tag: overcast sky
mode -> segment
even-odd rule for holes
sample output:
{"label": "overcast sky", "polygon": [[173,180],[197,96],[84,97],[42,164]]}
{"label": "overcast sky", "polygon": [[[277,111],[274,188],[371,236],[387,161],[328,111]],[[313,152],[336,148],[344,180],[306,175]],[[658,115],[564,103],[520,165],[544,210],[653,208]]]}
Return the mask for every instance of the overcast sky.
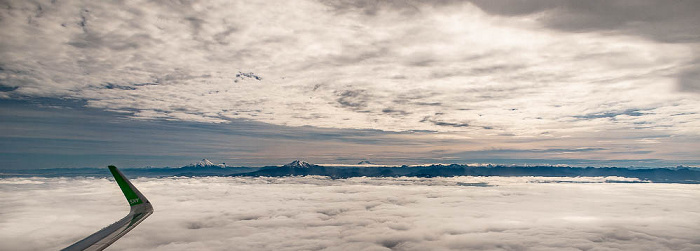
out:
{"label": "overcast sky", "polygon": [[428,162],[650,166],[700,165],[700,14],[700,1],[562,1],[546,0],[524,1],[257,1],[0,1],[0,168],[80,167],[113,164],[130,167],[183,165],[204,157],[234,165],[282,164],[298,158],[318,163],[355,163],[365,159],[380,164],[407,164]]}

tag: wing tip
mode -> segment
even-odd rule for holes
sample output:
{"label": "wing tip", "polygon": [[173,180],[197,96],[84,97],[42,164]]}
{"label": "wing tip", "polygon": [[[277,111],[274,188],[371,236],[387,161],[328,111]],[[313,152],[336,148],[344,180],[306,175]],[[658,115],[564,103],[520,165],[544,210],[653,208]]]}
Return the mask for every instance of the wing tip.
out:
{"label": "wing tip", "polygon": [[127,200],[127,201],[131,207],[144,203],[149,203],[148,199],[133,185],[117,167],[113,165],[109,165],[108,167],[115,179]]}
{"label": "wing tip", "polygon": [[149,201],[135,188],[117,167],[113,165],[109,165],[108,167],[125,196],[131,207],[130,213],[126,217],[79,241],[64,249],[69,251],[78,250],[102,250],[106,248],[116,241],[132,229],[147,217],[153,213],[153,208]]}

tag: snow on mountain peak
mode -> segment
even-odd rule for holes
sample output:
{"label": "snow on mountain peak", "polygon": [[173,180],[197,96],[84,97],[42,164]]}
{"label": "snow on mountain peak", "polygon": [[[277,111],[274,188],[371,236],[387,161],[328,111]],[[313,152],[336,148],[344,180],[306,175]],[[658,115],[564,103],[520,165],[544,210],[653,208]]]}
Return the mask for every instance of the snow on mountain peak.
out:
{"label": "snow on mountain peak", "polygon": [[309,168],[313,166],[313,165],[307,162],[298,160],[295,160],[291,162],[283,166],[286,166],[284,167],[301,168]]}
{"label": "snow on mountain peak", "polygon": [[215,164],[213,163],[207,159],[203,159],[196,164],[199,166],[212,166]]}
{"label": "snow on mountain peak", "polygon": [[189,166],[196,167],[226,167],[222,164],[215,164],[209,160],[207,159],[202,159],[202,160],[197,162],[197,163],[190,164]]}

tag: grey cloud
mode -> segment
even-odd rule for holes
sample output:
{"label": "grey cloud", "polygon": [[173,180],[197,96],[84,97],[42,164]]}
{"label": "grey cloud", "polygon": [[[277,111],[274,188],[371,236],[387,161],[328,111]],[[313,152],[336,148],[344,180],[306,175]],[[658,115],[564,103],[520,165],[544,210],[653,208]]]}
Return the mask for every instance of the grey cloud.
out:
{"label": "grey cloud", "polygon": [[188,22],[189,22],[192,28],[193,37],[195,37],[199,36],[199,32],[206,23],[206,21],[202,19],[192,16],[191,16],[183,18]]}
{"label": "grey cloud", "polygon": [[469,123],[463,122],[454,122],[442,121],[430,116],[426,116],[419,122],[429,122],[433,124],[438,126],[457,127],[457,128],[462,127],[469,127],[470,125]]}
{"label": "grey cloud", "polygon": [[391,108],[385,108],[381,110],[383,111],[381,112],[385,113],[395,115],[403,116],[411,114],[412,113],[403,110],[399,110]]}
{"label": "grey cloud", "polygon": [[[364,61],[370,60],[376,58],[386,57],[390,54],[390,50],[387,48],[377,47],[372,45],[365,47],[361,48],[357,46],[348,46],[351,48],[345,48],[343,51],[346,53],[337,56],[331,57],[329,60],[333,62],[333,64],[338,65],[351,65],[360,63]],[[369,47],[371,49],[365,49]]]}
{"label": "grey cloud", "polygon": [[234,27],[230,27],[223,31],[218,33],[214,35],[214,40],[217,42],[222,45],[227,45],[231,42],[228,41],[229,36],[230,36],[237,31],[238,31],[238,28]]}
{"label": "grey cloud", "polygon": [[321,0],[319,1],[333,8],[337,12],[342,13],[359,11],[368,16],[375,16],[383,9],[395,11],[400,11],[406,14],[414,14],[420,12],[419,8],[416,7],[416,3],[413,1],[397,1],[393,0],[387,1],[363,0],[356,1],[350,0]]}
{"label": "grey cloud", "polygon": [[622,115],[633,116],[642,116],[646,113],[641,112],[639,112],[644,110],[636,109],[628,109],[623,111],[617,112],[610,112],[598,113],[582,115],[578,116],[574,116],[575,118],[586,119],[608,118],[615,119],[615,117]]}
{"label": "grey cloud", "polygon": [[371,99],[367,91],[363,90],[347,90],[343,91],[336,91],[335,93],[338,98],[336,99],[337,103],[341,105],[341,107],[348,108],[353,110],[357,110],[366,108],[370,99]]}
{"label": "grey cloud", "polygon": [[[635,180],[613,177],[567,178],[545,177],[513,177],[391,178],[359,178],[336,180],[320,177],[244,178],[216,177],[192,178],[132,179],[133,183],[146,195],[156,208],[156,213],[109,248],[116,250],[430,250],[499,249],[512,250],[611,249],[634,250],[692,250],[700,248],[697,231],[699,201],[686,199],[697,196],[699,191],[692,185],[676,184],[644,184],[604,183],[609,181],[628,182]],[[0,211],[6,216],[0,227],[14,230],[0,232],[3,247],[14,250],[54,249],[61,248],[119,218],[126,210],[121,193],[114,183],[106,179],[73,178],[14,178],[0,180],[0,194],[4,201]],[[76,200],[75,194],[80,194],[81,203],[63,203]]]}
{"label": "grey cloud", "polygon": [[407,66],[424,67],[434,66],[440,62],[440,60],[436,59],[436,55],[423,54],[420,54],[416,55],[412,55],[408,57],[405,63]]}
{"label": "grey cloud", "polygon": [[136,88],[129,86],[117,85],[110,83],[106,83],[105,85],[104,83],[104,88],[108,89],[112,89],[129,90],[136,90]]}
{"label": "grey cloud", "polygon": [[506,64],[501,64],[503,65],[493,65],[486,67],[482,67],[469,69],[469,73],[472,74],[494,74],[497,72],[506,72],[511,73],[517,70],[521,69],[526,68],[526,67],[522,65]]}
{"label": "grey cloud", "polygon": [[681,91],[689,92],[700,93],[700,60],[694,63],[691,68],[682,72],[681,73],[678,78],[679,86]]}
{"label": "grey cloud", "polygon": [[0,83],[0,92],[10,92],[14,91],[18,89],[18,87],[14,86],[8,86],[2,85],[1,81]]}
{"label": "grey cloud", "polygon": [[469,127],[469,124],[467,123],[458,123],[439,121],[430,121],[434,124],[438,126],[442,126],[457,127]]}
{"label": "grey cloud", "polygon": [[[573,32],[589,32],[620,33],[639,36],[667,43],[685,43],[694,44],[693,47],[700,48],[700,15],[700,2],[696,1],[632,0],[622,0],[608,1],[604,0],[584,1],[568,0],[564,1],[552,0],[521,1],[516,0],[472,0],[472,2],[487,12],[500,15],[525,15],[543,11],[546,15],[540,19],[547,27],[558,30]],[[690,65],[692,68],[681,73],[677,80],[681,91],[698,93],[697,73],[700,68],[696,65]],[[700,57],[696,50],[694,57]]]}
{"label": "grey cloud", "polygon": [[145,34],[130,37],[108,36],[102,36],[91,33],[84,33],[76,36],[72,41],[68,42],[69,45],[83,49],[91,49],[108,48],[115,51],[119,51],[131,49],[138,49],[142,45],[151,43],[149,35]]}
{"label": "grey cloud", "polygon": [[559,148],[537,149],[522,150],[516,149],[507,149],[491,150],[479,151],[463,152],[463,154],[480,154],[484,155],[497,154],[505,154],[528,153],[551,153],[574,152],[591,152],[608,150],[610,149],[598,147],[583,147],[581,148]]}
{"label": "grey cloud", "polygon": [[[700,2],[694,1],[635,0],[617,0],[613,1],[599,0],[588,1],[566,0],[537,0],[531,1],[509,0],[472,0],[469,1],[488,13],[497,15],[510,16],[519,16],[540,13],[545,14],[537,20],[549,28],[562,31],[573,32],[593,32],[625,34],[643,37],[667,43],[693,43],[695,48],[700,48],[700,15]],[[440,7],[464,4],[463,1],[439,1],[322,1],[326,4],[342,12],[361,10],[365,14],[372,16],[382,10],[397,11],[408,14],[420,14],[420,6],[431,5]],[[699,84],[695,81],[699,67],[691,65],[692,69],[684,71],[678,78],[679,90],[687,92],[697,92]],[[417,66],[422,67],[435,65],[440,62],[429,55],[414,56],[405,62],[408,66]],[[438,78],[454,76],[460,73],[440,71],[434,73],[433,77]]]}
{"label": "grey cloud", "polygon": [[495,1],[479,0],[471,0],[477,6],[490,13],[502,15],[523,15],[546,11],[547,16],[541,20],[549,27],[568,31],[617,30],[643,36],[666,42],[700,42],[700,28],[695,24],[700,23],[700,18],[697,14],[700,9],[700,3],[693,1],[634,0],[624,0],[608,1],[602,0],[586,1],[566,0],[568,1],[548,0],[525,1],[513,0],[499,0]]}
{"label": "grey cloud", "polygon": [[[696,1],[631,0],[616,0],[612,1],[600,0],[585,1],[569,0],[536,0],[532,1],[510,0],[468,0],[488,13],[509,16],[515,16],[526,15],[541,12],[546,12],[547,16],[539,20],[551,28],[569,31],[617,30],[647,37],[666,42],[700,42],[700,28],[697,24],[700,20],[697,14],[700,9],[700,4]],[[364,13],[371,16],[384,9],[411,14],[420,13],[420,5],[442,6],[458,5],[466,3],[463,1],[437,0],[433,1],[353,1],[335,0],[337,1],[321,1],[337,10],[343,12],[360,10]]]}
{"label": "grey cloud", "polygon": [[[159,83],[163,83],[180,81],[185,80],[190,80],[210,77],[211,76],[206,74],[200,75],[195,75],[190,72],[186,70],[185,70],[175,69],[177,70],[164,74],[161,76],[156,77],[154,83],[158,84]],[[235,76],[238,77],[240,76]]]}
{"label": "grey cloud", "polygon": [[466,67],[463,69],[437,69],[432,72],[430,76],[432,78],[445,78],[459,76],[465,77],[474,76],[487,76],[497,74],[507,74],[510,76],[514,76],[513,79],[522,78],[528,78],[530,79],[538,77],[540,78],[544,76],[529,76],[526,74],[522,74],[518,73],[518,69],[519,70],[528,68],[524,65],[504,64],[497,64],[484,67],[478,67],[470,68]]}
{"label": "grey cloud", "polygon": [[638,151],[633,151],[617,152],[613,152],[611,153],[620,154],[637,154],[644,155],[649,154],[655,152],[653,151],[649,151],[642,150]]}
{"label": "grey cloud", "polygon": [[584,147],[584,148],[564,149],[555,149],[557,148],[552,149],[540,150],[538,151],[545,152],[581,152],[598,151],[607,150],[606,148],[594,147]]}
{"label": "grey cloud", "polygon": [[440,106],[444,105],[440,102],[417,102],[414,104],[418,105],[423,106]]}
{"label": "grey cloud", "polygon": [[440,96],[440,93],[426,88],[427,89],[411,89],[401,93],[398,93],[392,102],[398,104],[422,103],[425,105],[435,105],[440,102],[425,102],[428,100],[434,99]]}

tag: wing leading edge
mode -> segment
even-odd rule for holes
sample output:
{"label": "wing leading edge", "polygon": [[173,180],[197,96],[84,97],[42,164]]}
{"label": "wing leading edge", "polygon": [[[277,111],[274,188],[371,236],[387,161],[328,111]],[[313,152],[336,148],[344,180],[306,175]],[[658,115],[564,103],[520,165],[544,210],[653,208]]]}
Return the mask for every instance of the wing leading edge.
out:
{"label": "wing leading edge", "polygon": [[114,223],[64,249],[64,251],[85,250],[102,250],[106,248],[124,235],[153,213],[153,208],[148,200],[131,183],[115,166],[108,166],[109,169],[125,196],[131,208],[129,214],[125,217]]}

